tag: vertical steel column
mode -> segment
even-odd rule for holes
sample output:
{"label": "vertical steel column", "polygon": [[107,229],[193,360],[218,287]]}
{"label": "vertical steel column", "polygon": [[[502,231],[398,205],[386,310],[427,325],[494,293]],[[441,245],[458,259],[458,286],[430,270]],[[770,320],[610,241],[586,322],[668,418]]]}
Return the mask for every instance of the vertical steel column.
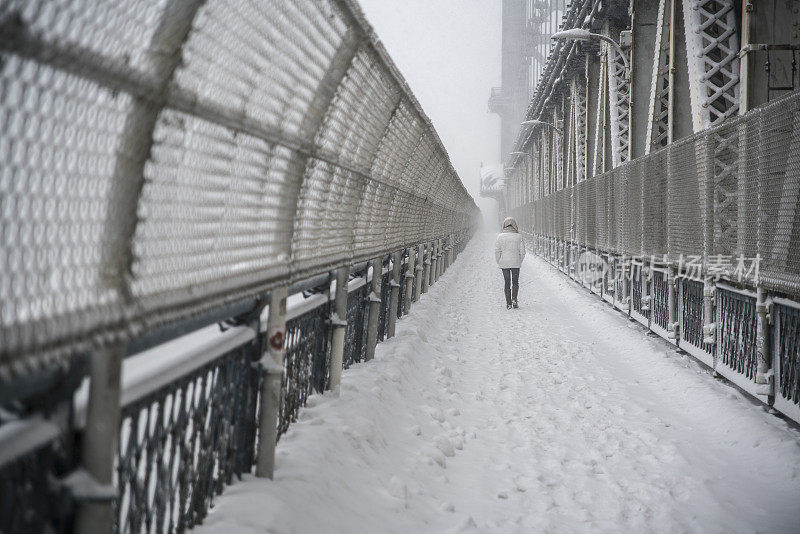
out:
{"label": "vertical steel column", "polygon": [[380,257],[371,261],[372,269],[372,276],[370,284],[368,320],[368,327],[365,352],[365,361],[373,360],[377,343],[377,334],[379,315],[381,303],[382,262]]}
{"label": "vertical steel column", "polygon": [[284,365],[286,334],[286,305],[288,286],[283,286],[273,289],[270,293],[270,298],[267,327],[267,350],[260,362],[264,375],[261,391],[259,422],[258,434],[259,438],[259,445],[256,461],[256,476],[272,478],[274,471],[275,449],[277,438],[277,427],[280,401],[281,381]]}
{"label": "vertical steel column", "polygon": [[[641,309],[643,314],[650,311],[651,307],[653,286],[652,282],[653,276],[653,261],[649,263],[643,262],[642,271],[642,298]],[[648,323],[652,317],[652,314],[648,314]]]}
{"label": "vertical steel column", "polygon": [[448,241],[448,255],[447,266],[448,268],[453,264],[454,260],[454,234],[450,234]]}
{"label": "vertical steel column", "polygon": [[415,270],[416,275],[414,280],[416,292],[416,296],[413,302],[417,302],[420,298],[423,291],[423,283],[425,276],[425,270],[424,266],[425,262],[424,248],[424,244],[418,245],[417,260],[417,264]]}
{"label": "vertical steel column", "polygon": [[415,280],[416,258],[416,247],[408,247],[408,262],[405,277],[405,294],[403,315],[410,313],[413,295],[413,285]]}
{"label": "vertical steel column", "polygon": [[757,321],[756,347],[757,353],[757,371],[756,375],[757,395],[767,396],[766,400],[768,404],[772,404],[774,396],[774,384],[773,365],[769,341],[770,338],[769,313],[766,290],[760,286],[757,290],[757,299],[756,303]]}
{"label": "vertical steel column", "polygon": [[[84,431],[81,455],[83,469],[100,485],[109,486],[113,484],[114,466],[119,435],[121,407],[120,403],[121,369],[125,351],[125,343],[118,343],[95,351],[91,355],[90,389],[86,426]],[[111,532],[114,523],[112,501],[96,503],[83,503],[76,514],[75,531],[79,533]]]}
{"label": "vertical steel column", "polygon": [[631,304],[631,278],[630,273],[632,273],[630,259],[623,259],[622,264],[623,290],[622,302],[623,302],[624,309],[630,316]]}
{"label": "vertical steel column", "polygon": [[389,310],[387,318],[388,323],[386,332],[386,339],[394,337],[396,329],[397,313],[399,294],[401,287],[400,280],[402,256],[402,252],[396,252],[392,254],[392,275],[390,283],[390,297]]}
{"label": "vertical steel column", "polygon": [[441,250],[441,240],[437,239],[434,243],[433,267],[432,272],[432,278],[431,283],[434,284],[438,279],[439,275],[439,271],[441,264],[440,258]]}
{"label": "vertical steel column", "polygon": [[427,293],[429,287],[430,279],[431,255],[431,243],[429,242],[424,245],[425,249],[424,258],[423,264],[424,268],[422,275],[422,293]]}
{"label": "vertical steel column", "polygon": [[343,361],[343,354],[347,322],[347,309],[348,289],[349,267],[341,267],[335,271],[336,281],[336,285],[334,301],[334,311],[332,315],[331,322],[333,328],[331,344],[330,380],[329,389],[338,393],[341,380]]}
{"label": "vertical steel column", "polygon": [[668,339],[673,340],[677,343],[679,336],[679,324],[677,318],[677,286],[676,269],[673,267],[669,267],[667,272],[668,292]]}
{"label": "vertical steel column", "polygon": [[716,343],[715,303],[715,285],[710,277],[704,277],[703,295],[704,299],[703,306],[703,343],[713,345]]}

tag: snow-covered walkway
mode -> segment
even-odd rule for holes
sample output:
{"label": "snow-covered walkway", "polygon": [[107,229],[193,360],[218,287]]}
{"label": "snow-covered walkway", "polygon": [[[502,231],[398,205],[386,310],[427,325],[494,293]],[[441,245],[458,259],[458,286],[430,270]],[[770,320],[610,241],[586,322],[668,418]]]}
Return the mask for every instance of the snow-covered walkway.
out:
{"label": "snow-covered walkway", "polygon": [[452,267],[398,325],[398,336],[378,346],[376,359],[344,372],[341,396],[316,395],[278,445],[275,481],[250,478],[227,488],[199,532],[279,532],[283,533],[356,532],[660,532],[763,533],[800,532],[800,432],[769,414],[732,387],[713,378],[689,357],[680,355],[660,339],[647,338],[644,330],[531,255],[521,270],[520,310],[505,310],[500,271],[493,265],[493,236],[477,236]]}

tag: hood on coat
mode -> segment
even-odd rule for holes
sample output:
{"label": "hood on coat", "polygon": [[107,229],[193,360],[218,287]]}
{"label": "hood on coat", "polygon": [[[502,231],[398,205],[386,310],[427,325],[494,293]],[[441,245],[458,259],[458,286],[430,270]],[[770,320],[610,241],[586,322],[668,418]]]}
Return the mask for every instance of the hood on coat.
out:
{"label": "hood on coat", "polygon": [[507,217],[503,223],[502,232],[518,232],[518,228],[516,220],[512,217]]}

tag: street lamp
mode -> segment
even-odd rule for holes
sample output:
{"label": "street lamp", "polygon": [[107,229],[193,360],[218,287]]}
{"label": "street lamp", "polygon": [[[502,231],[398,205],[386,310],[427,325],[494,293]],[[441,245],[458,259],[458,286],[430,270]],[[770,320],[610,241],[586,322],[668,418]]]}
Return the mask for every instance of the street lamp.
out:
{"label": "street lamp", "polygon": [[602,34],[591,33],[588,29],[574,28],[572,29],[560,31],[552,34],[551,39],[556,40],[562,39],[567,40],[589,41],[590,40],[601,40],[606,42],[613,46],[622,59],[625,67],[625,77],[628,81],[630,69],[628,59],[619,44],[612,39]]}
{"label": "street lamp", "polygon": [[563,132],[558,128],[552,124],[547,122],[535,119],[530,120],[522,121],[521,125],[525,126],[530,125],[544,125],[549,127],[554,130],[558,134],[563,136]]}

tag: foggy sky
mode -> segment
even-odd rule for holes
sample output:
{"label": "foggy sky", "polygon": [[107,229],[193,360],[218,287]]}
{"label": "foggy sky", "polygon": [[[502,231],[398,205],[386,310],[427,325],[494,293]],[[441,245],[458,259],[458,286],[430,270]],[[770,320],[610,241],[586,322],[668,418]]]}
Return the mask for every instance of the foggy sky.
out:
{"label": "foggy sky", "polygon": [[501,20],[501,0],[359,0],[366,16],[432,122],[466,188],[484,213],[494,210],[494,202],[478,197],[480,163],[492,164],[499,162],[499,116],[488,113],[487,104],[491,86],[500,86]]}

